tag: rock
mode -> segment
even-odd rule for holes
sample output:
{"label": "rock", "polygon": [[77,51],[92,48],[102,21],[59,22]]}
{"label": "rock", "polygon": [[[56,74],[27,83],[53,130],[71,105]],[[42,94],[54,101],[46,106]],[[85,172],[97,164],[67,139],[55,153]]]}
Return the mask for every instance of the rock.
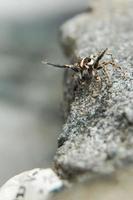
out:
{"label": "rock", "polygon": [[[133,38],[133,25],[132,21],[133,15],[132,11],[133,5],[132,1],[108,1],[102,0],[97,2],[96,6],[91,13],[84,13],[75,17],[64,24],[61,29],[62,37],[61,41],[67,51],[67,53],[71,58],[75,55],[78,57],[85,57],[91,54],[95,54],[100,51],[108,47],[122,69],[123,70],[115,70],[110,66],[108,66],[110,79],[112,83],[111,87],[109,87],[103,74],[99,72],[102,80],[102,87],[94,88],[93,82],[83,85],[78,85],[76,91],[73,79],[69,73],[67,74],[66,81],[66,87],[67,99],[65,97],[67,118],[61,134],[58,141],[58,149],[55,158],[55,165],[58,173],[63,177],[71,178],[87,172],[90,176],[94,176],[97,174],[111,174],[116,168],[121,167],[133,162],[133,117],[131,109],[133,106]],[[109,59],[107,55],[102,59],[104,60]],[[123,76],[123,72],[127,75]]]}
{"label": "rock", "polygon": [[130,105],[125,108],[125,112],[124,113],[126,117],[129,122],[129,123],[133,124],[133,107],[130,107]]}
{"label": "rock", "polygon": [[63,186],[63,182],[60,180],[52,169],[48,168],[49,169],[33,169],[33,170],[22,173],[12,178],[3,185],[0,189],[0,200],[43,200],[48,199],[49,195],[60,190]]}

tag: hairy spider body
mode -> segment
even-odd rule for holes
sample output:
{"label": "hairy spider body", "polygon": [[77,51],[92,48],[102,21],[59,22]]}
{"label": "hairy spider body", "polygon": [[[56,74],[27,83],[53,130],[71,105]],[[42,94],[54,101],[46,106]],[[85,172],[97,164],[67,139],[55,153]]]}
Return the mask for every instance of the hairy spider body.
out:
{"label": "hairy spider body", "polygon": [[116,67],[116,64],[112,56],[112,53],[107,55],[111,55],[111,59],[110,61],[106,61],[100,62],[100,61],[103,57],[107,51],[108,50],[107,48],[101,52],[96,56],[92,55],[88,57],[78,59],[74,64],[70,65],[60,65],[51,63],[46,61],[42,61],[43,64],[45,64],[60,68],[64,68],[73,70],[75,72],[74,76],[75,78],[75,74],[78,80],[78,82],[82,83],[86,81],[86,80],[90,80],[92,79],[98,81],[102,80],[98,74],[98,70],[102,69],[105,76],[108,81],[109,84],[110,82],[110,80],[107,67],[109,65],[113,65],[111,66]]}

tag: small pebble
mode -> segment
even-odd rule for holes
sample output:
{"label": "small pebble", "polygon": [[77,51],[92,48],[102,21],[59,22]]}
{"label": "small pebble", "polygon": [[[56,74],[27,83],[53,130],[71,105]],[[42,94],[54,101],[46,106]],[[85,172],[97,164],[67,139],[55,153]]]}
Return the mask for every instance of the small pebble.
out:
{"label": "small pebble", "polygon": [[0,189],[0,200],[44,200],[48,199],[49,195],[50,194],[58,191],[63,187],[63,183],[55,173],[52,169],[48,168],[49,169],[33,169],[33,170],[22,173],[12,178],[3,185]]}

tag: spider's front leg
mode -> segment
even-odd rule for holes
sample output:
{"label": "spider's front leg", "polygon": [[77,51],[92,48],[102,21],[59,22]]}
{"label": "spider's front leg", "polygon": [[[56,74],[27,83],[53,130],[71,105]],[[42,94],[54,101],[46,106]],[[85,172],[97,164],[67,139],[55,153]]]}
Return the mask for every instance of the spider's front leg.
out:
{"label": "spider's front leg", "polygon": [[70,69],[76,72],[78,72],[79,71],[77,67],[77,63],[74,64],[76,65],[63,64],[65,65],[55,64],[50,62],[44,61],[42,61],[42,63],[47,65],[59,68],[63,68]]}

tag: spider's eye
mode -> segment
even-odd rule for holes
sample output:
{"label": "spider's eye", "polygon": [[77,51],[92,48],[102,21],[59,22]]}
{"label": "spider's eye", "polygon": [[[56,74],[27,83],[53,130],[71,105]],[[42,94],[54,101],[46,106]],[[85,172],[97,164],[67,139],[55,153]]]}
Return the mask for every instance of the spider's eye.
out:
{"label": "spider's eye", "polygon": [[92,59],[91,58],[87,58],[87,62],[90,63]]}
{"label": "spider's eye", "polygon": [[93,65],[94,63],[94,59],[93,59],[89,57],[87,59],[87,63],[86,63],[89,67],[89,65]]}

